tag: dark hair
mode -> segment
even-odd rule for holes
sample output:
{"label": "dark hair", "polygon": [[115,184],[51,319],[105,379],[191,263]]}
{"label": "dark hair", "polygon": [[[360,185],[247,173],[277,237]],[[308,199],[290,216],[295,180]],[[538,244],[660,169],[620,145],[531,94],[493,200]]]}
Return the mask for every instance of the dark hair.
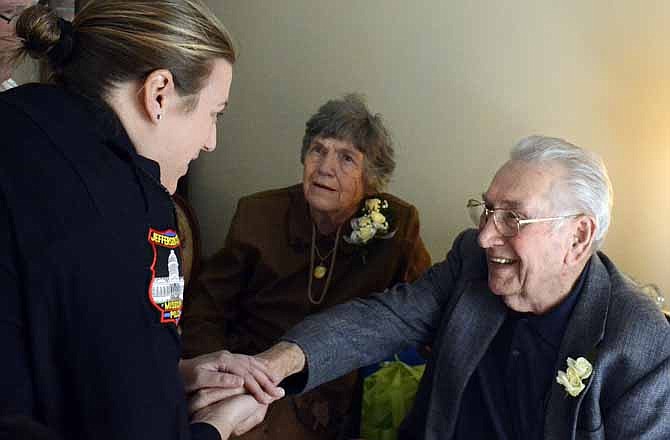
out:
{"label": "dark hair", "polygon": [[353,146],[363,153],[365,160],[365,176],[367,189],[376,192],[382,191],[388,183],[395,168],[394,151],[390,134],[384,125],[380,114],[371,114],[366,105],[364,97],[359,94],[347,94],[341,99],[330,100],[321,106],[316,113],[307,122],[301,153],[301,160],[303,164],[308,149],[316,137],[331,138],[351,142]]}
{"label": "dark hair", "polygon": [[213,60],[222,58],[234,64],[236,56],[230,36],[220,21],[200,0],[92,0],[80,11],[71,24],[59,18],[47,8],[39,5],[26,9],[17,22],[16,35],[24,42],[15,55],[15,60],[27,54],[34,58],[47,60],[51,71],[51,80],[63,84],[72,90],[92,99],[104,100],[115,85],[129,81],[142,80],[153,71],[163,68],[172,72],[177,92],[182,96],[195,96],[203,87],[213,68]]}

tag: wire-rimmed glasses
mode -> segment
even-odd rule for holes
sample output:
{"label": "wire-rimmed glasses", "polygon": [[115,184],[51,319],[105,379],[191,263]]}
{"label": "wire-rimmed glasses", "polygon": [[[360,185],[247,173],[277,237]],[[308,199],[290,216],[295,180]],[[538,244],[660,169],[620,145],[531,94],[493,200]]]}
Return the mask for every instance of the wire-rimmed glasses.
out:
{"label": "wire-rimmed glasses", "polygon": [[8,24],[10,24],[17,19],[20,15],[26,8],[21,6],[17,6],[12,9],[11,7],[7,9],[8,8],[3,8],[3,10],[0,14],[0,19],[4,20]]}
{"label": "wire-rimmed glasses", "polygon": [[517,235],[522,227],[528,224],[553,221],[580,216],[581,214],[573,214],[561,216],[527,219],[523,219],[513,210],[497,208],[491,209],[487,208],[485,202],[481,200],[469,199],[467,203],[467,207],[469,215],[473,223],[480,229],[484,227],[488,221],[489,217],[493,215],[494,224],[498,232],[505,237],[513,237]]}
{"label": "wire-rimmed glasses", "polygon": [[7,24],[10,24],[12,20],[13,21],[16,16],[15,15],[9,16],[8,16],[4,14],[0,13],[0,19],[1,19],[7,22]]}

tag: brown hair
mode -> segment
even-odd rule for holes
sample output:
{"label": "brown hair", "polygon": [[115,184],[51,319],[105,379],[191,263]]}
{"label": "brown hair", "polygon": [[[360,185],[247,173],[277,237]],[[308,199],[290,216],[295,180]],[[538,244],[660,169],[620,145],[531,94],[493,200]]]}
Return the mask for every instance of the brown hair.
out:
{"label": "brown hair", "polygon": [[381,192],[389,182],[395,168],[394,151],[390,134],[384,125],[380,114],[371,114],[362,95],[353,93],[345,95],[342,99],[330,100],[323,104],[313,116],[307,121],[301,153],[301,162],[303,163],[308,150],[316,137],[331,138],[349,142],[364,155],[366,190],[374,192]]}
{"label": "brown hair", "polygon": [[163,68],[172,72],[176,89],[181,96],[196,96],[203,87],[213,68],[213,60],[222,58],[234,64],[236,55],[230,36],[224,26],[200,0],[92,0],[80,11],[71,24],[59,18],[47,8],[38,5],[27,9],[19,18],[15,32],[23,43],[14,56],[18,58],[26,54],[38,59],[46,59],[51,70],[50,80],[63,84],[70,89],[92,99],[104,100],[115,85],[129,81],[142,80],[153,71]]}

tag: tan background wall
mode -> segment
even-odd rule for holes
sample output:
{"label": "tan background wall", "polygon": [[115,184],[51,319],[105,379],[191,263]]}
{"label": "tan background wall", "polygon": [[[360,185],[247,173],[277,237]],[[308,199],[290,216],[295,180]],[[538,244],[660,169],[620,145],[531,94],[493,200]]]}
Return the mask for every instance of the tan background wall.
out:
{"label": "tan background wall", "polygon": [[468,224],[464,207],[466,197],[481,193],[518,138],[533,133],[559,136],[603,154],[615,186],[614,220],[605,249],[619,266],[644,282],[654,282],[670,293],[670,35],[670,3],[666,0],[569,0],[557,1],[337,0],[208,0],[232,32],[242,54],[236,67],[229,111],[219,131],[219,148],[192,165],[191,184],[194,205],[200,216],[207,255],[222,245],[238,197],[260,190],[292,184],[300,179],[299,148],[306,120],[325,99],[355,90],[366,94],[372,109],[383,114],[396,139],[398,166],[390,191],[414,203],[421,212],[423,236],[435,260],[442,259],[455,235]]}

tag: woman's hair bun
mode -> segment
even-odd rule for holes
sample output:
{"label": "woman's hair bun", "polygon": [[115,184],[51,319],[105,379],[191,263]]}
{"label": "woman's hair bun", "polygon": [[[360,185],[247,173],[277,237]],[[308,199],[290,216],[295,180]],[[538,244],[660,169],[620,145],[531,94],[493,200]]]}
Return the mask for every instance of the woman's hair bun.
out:
{"label": "woman's hair bun", "polygon": [[57,69],[67,62],[71,55],[74,47],[73,29],[71,23],[58,17],[52,10],[40,5],[36,5],[25,10],[18,19],[16,26],[16,34],[22,43],[24,52],[36,59],[46,59],[51,67]]}

